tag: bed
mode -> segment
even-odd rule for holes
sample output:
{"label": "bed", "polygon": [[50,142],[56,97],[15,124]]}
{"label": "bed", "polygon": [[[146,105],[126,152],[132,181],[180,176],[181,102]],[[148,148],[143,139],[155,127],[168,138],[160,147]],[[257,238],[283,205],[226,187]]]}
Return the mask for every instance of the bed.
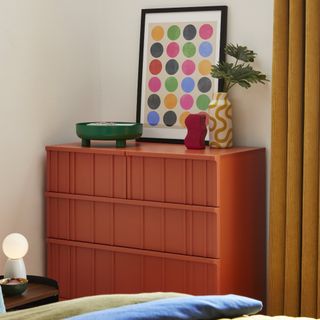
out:
{"label": "bed", "polygon": [[[157,293],[125,294],[101,295],[86,297],[53,303],[28,309],[0,314],[0,320],[16,320],[21,319],[44,320],[56,320],[60,319],[79,320],[99,320],[103,319],[122,320],[146,320],[153,319],[190,320],[221,319],[248,320],[244,317],[250,316],[250,320],[276,320],[287,320],[291,318],[287,317],[268,317],[261,315],[254,315],[262,309],[262,304],[260,301],[237,295],[211,296],[194,296],[178,293],[159,292]],[[0,294],[0,309],[5,312],[3,303],[2,294]]]}

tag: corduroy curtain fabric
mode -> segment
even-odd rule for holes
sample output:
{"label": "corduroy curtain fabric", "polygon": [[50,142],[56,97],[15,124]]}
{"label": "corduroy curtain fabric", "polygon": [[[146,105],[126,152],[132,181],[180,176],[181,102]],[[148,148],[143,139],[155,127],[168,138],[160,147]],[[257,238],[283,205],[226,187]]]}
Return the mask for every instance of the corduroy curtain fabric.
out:
{"label": "corduroy curtain fabric", "polygon": [[319,215],[319,139],[320,121],[319,117],[320,67],[320,0],[274,0],[274,21],[272,111],[271,174],[268,262],[268,302],[267,311],[269,315],[307,316],[320,318],[320,238]]}

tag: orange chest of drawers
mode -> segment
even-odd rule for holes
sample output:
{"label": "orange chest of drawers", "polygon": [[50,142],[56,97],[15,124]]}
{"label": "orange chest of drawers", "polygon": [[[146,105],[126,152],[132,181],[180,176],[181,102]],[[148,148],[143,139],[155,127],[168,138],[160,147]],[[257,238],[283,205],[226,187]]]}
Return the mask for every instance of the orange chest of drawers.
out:
{"label": "orange chest of drawers", "polygon": [[127,293],[161,291],[172,291],[203,295],[236,293],[264,300],[265,290],[265,150],[257,148],[236,148],[220,150],[188,150],[182,145],[147,143],[137,143],[122,149],[99,146],[84,148],[76,144],[70,144],[47,147],[46,219],[47,225],[47,275],[59,281],[61,297],[65,299],[95,294],[110,293]]}

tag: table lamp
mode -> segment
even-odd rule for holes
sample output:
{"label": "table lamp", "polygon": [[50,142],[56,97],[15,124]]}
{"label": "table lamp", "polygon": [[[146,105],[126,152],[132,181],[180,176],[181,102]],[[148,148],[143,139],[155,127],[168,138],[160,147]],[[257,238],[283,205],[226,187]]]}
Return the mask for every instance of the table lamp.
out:
{"label": "table lamp", "polygon": [[4,276],[6,278],[26,278],[26,271],[24,262],[23,258],[26,254],[28,250],[28,242],[26,238],[22,234],[16,233],[12,233],[7,235],[3,241],[2,246],[3,251],[5,255],[6,255],[8,259],[5,265]]}

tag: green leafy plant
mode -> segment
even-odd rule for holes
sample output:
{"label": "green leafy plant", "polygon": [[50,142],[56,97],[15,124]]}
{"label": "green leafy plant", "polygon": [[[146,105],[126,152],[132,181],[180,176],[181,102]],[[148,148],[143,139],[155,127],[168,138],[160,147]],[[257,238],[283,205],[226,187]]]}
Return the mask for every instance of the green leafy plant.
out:
{"label": "green leafy plant", "polygon": [[[253,63],[257,54],[245,46],[234,45],[232,44],[227,44],[225,48],[225,53],[230,56],[236,59],[235,63],[222,62],[218,62],[217,64],[212,66],[211,73],[212,78],[224,79],[224,86],[223,91],[228,92],[234,85],[238,84],[246,89],[250,88],[252,84],[256,83],[260,83],[265,84],[266,81],[269,81],[265,75],[259,71],[254,70],[250,64],[252,61]],[[239,63],[240,60],[244,63]]]}

